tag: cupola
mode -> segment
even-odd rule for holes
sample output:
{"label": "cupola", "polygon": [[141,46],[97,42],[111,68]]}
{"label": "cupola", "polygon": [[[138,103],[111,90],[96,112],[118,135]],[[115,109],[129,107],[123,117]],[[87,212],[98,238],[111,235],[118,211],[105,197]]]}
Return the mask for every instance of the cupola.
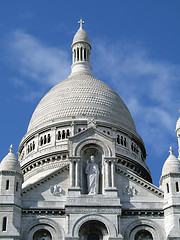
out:
{"label": "cupola", "polygon": [[91,73],[91,70],[92,68],[90,64],[90,58],[91,46],[89,38],[87,34],[83,28],[84,21],[81,18],[79,22],[80,26],[73,39],[73,42],[71,47],[72,51],[72,64],[71,69],[72,73],[71,74],[83,72],[86,73]]}
{"label": "cupola", "polygon": [[172,147],[170,147],[169,153],[170,153],[169,157],[167,159],[164,164],[162,171],[162,177],[171,173],[180,173],[180,161],[174,156]]}
{"label": "cupola", "polygon": [[21,171],[20,164],[18,160],[13,152],[13,147],[11,144],[9,151],[9,153],[5,156],[0,165],[0,171],[16,171],[18,173],[22,174]]}

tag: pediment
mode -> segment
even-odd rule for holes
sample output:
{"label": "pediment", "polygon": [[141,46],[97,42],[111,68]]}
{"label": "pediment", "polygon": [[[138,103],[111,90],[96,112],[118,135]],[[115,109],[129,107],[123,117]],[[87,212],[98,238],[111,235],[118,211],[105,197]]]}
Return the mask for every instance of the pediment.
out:
{"label": "pediment", "polygon": [[102,132],[96,128],[95,127],[91,127],[69,138],[69,152],[70,156],[80,156],[81,149],[85,146],[88,145],[95,145],[100,146],[105,156],[110,157],[115,157],[115,149],[116,139]]}
{"label": "pediment", "polygon": [[37,191],[38,188],[42,188],[43,185],[47,185],[48,182],[52,182],[52,180],[58,177],[59,181],[61,179],[60,176],[64,175],[65,172],[66,177],[67,179],[68,174],[67,174],[69,170],[69,164],[68,164],[63,167],[52,172],[53,173],[48,174],[44,177],[40,178],[35,182],[31,184],[28,185],[22,189],[22,195],[26,195],[25,194],[33,191]]}
{"label": "pediment", "polygon": [[155,196],[159,199],[163,200],[164,194],[164,192],[156,186],[149,182],[139,176],[138,176],[129,170],[124,168],[124,167],[117,164],[115,168],[117,176],[116,177],[116,187],[121,191],[121,195],[126,195],[123,193],[126,193],[129,197],[133,196],[136,197],[140,196],[142,198],[143,196],[149,198],[150,196],[154,196],[153,199]]}

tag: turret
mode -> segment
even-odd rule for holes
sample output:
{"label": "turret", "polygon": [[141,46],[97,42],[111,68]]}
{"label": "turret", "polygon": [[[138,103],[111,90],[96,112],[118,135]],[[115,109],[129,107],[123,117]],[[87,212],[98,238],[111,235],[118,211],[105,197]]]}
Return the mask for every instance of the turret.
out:
{"label": "turret", "polygon": [[0,165],[0,206],[1,210],[0,223],[0,239],[20,239],[20,235],[21,213],[21,190],[23,178],[19,162],[13,152],[13,148],[11,144],[10,149],[10,151],[2,161]]}
{"label": "turret", "polygon": [[77,73],[81,73],[79,72],[86,73],[91,73],[91,70],[92,68],[90,64],[90,58],[91,46],[89,38],[82,25],[83,25],[84,21],[83,22],[82,19],[79,22],[80,26],[76,34],[75,34],[71,48],[72,50],[72,67],[71,65],[72,74]]}
{"label": "turret", "polygon": [[165,228],[168,239],[180,239],[175,236],[180,236],[179,222],[180,216],[179,205],[180,207],[180,161],[174,156],[172,147],[170,147],[170,151],[169,149],[170,154],[164,164],[160,181],[160,186],[161,188],[164,192],[164,210]]}

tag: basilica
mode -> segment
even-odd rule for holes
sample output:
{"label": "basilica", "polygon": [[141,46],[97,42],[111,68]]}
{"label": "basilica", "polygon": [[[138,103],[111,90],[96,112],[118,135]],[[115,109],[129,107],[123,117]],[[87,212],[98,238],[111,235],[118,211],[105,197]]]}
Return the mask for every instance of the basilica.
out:
{"label": "basilica", "polygon": [[[148,240],[180,240],[180,150],[178,159],[174,156],[172,147],[169,151],[169,157],[164,161],[159,188],[152,184],[151,174],[146,163],[146,150],[142,139],[138,134],[132,117],[127,107],[118,94],[102,81],[95,78],[91,72],[90,56],[91,52],[91,46],[89,38],[83,27],[84,22],[79,20],[80,26],[73,39],[71,47],[72,51],[72,63],[70,76],[61,81],[44,96],[37,106],[32,116],[27,131],[19,144],[18,157],[13,152],[13,148],[11,144],[9,152],[2,160],[0,166],[0,239],[7,240]],[[180,118],[176,126],[177,139],[180,148]]]}

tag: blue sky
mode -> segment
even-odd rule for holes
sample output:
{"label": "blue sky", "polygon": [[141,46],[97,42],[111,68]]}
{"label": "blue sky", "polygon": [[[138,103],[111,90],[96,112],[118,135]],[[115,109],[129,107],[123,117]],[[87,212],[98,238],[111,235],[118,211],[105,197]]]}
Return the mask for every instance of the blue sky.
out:
{"label": "blue sky", "polygon": [[85,22],[84,28],[88,34],[92,45],[91,63],[93,68],[93,75],[110,85],[121,97],[129,108],[135,122],[137,130],[145,144],[147,152],[147,164],[151,171],[154,184],[158,186],[163,164],[168,156],[169,147],[172,146],[176,157],[178,149],[175,128],[176,122],[180,115],[178,111],[180,107],[180,14],[180,0],[174,0],[144,0],[82,1],[34,0],[28,1],[18,0],[14,1],[6,0],[0,0],[0,73],[1,77],[0,84],[0,107],[1,111],[0,126],[1,137],[0,142],[0,160],[8,153],[9,146],[12,142],[16,153],[21,139],[26,132],[30,118],[39,101],[52,86],[65,78],[70,74],[71,58],[71,45],[73,37],[79,27],[77,22],[82,17]]}

